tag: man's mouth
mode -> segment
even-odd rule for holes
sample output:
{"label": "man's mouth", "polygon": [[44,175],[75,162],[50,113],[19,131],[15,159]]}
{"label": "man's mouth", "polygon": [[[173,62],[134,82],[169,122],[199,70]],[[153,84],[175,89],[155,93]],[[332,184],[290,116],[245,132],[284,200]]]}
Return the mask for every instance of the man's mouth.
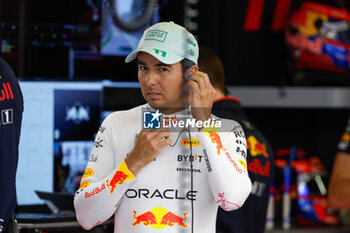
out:
{"label": "man's mouth", "polygon": [[160,93],[156,92],[147,92],[147,96],[152,97],[156,97],[162,95]]}

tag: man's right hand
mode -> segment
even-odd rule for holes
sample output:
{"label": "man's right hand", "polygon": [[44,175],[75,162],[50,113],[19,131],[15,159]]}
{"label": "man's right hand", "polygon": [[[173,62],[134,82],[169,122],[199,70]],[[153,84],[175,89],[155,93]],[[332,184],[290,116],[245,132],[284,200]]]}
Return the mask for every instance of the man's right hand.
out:
{"label": "man's right hand", "polygon": [[129,153],[125,160],[126,163],[130,171],[136,176],[141,168],[142,168],[155,159],[159,152],[168,145],[172,143],[171,139],[169,139],[170,134],[167,130],[163,129],[143,129],[136,140],[133,150]]}

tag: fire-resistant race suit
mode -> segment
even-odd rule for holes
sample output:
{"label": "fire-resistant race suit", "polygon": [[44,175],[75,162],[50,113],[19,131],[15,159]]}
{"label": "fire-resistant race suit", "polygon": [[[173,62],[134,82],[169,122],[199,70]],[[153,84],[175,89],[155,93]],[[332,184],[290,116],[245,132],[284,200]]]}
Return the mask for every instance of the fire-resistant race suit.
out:
{"label": "fire-resistant race suit", "polygon": [[[124,161],[128,153],[132,150],[143,125],[144,115],[143,108],[151,108],[146,104],[127,111],[114,112],[104,120],[97,134],[91,156],[81,182],[81,186],[75,195],[74,203],[77,219],[84,229],[89,229],[107,220],[114,214],[114,233],[136,232],[140,233],[153,232],[187,232],[214,233],[218,206],[228,211],[237,209],[242,206],[251,190],[251,183],[248,175],[245,156],[246,152],[244,131],[237,122],[230,120],[221,120],[221,126],[203,128],[199,133],[196,127],[192,128],[191,133],[170,131],[170,138],[173,144],[166,147],[159,153],[156,159],[141,169],[136,178],[131,172]],[[184,114],[184,111],[167,117],[163,116],[163,125],[171,125],[180,124],[179,116]],[[192,160],[193,168],[191,169],[190,160]],[[191,182],[191,170],[193,177]],[[192,157],[190,152],[192,147]]]}
{"label": "fire-resistant race suit", "polygon": [[[212,111],[216,116],[235,120],[243,127],[247,141],[247,159],[248,171],[252,184],[252,190],[243,207],[236,211],[226,212],[219,209],[218,211],[217,226],[217,233],[228,233],[232,232],[237,233],[261,233],[265,232],[266,215],[269,196],[270,185],[274,176],[274,155],[269,143],[262,133],[254,126],[248,118],[243,110],[239,99],[234,97],[226,97],[221,99],[214,101]],[[253,220],[255,224],[251,224]]]}
{"label": "fire-resistant race suit", "polygon": [[18,149],[22,119],[23,105],[23,99],[21,91],[13,70],[10,67],[1,57],[0,59],[0,182],[1,186],[0,197],[0,232],[4,231],[10,219],[14,213],[16,202],[16,191],[15,182],[18,159]]}

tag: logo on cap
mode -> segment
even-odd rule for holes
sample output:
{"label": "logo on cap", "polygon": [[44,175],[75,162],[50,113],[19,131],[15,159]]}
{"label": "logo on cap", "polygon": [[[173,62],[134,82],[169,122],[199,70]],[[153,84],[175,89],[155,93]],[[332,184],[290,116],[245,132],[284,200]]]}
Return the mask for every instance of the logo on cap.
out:
{"label": "logo on cap", "polygon": [[191,56],[195,56],[194,52],[191,48],[190,50],[190,54]]}
{"label": "logo on cap", "polygon": [[146,35],[145,40],[154,40],[162,42],[164,42],[166,37],[168,33],[164,31],[158,30],[149,30]]}
{"label": "logo on cap", "polygon": [[186,41],[194,47],[196,47],[196,43],[190,40],[191,39],[186,39],[188,40]]}
{"label": "logo on cap", "polygon": [[161,56],[164,57],[166,57],[167,52],[157,49],[153,48],[155,49],[153,49],[157,55],[158,54],[161,52]]}

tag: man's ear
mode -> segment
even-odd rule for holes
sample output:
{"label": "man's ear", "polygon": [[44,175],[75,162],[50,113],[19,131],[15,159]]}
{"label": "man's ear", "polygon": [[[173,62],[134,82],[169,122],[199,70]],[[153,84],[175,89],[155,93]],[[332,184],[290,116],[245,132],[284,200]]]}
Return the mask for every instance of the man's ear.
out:
{"label": "man's ear", "polygon": [[187,69],[186,73],[185,78],[189,78],[192,74],[199,70],[199,67],[197,65],[193,65],[193,66]]}
{"label": "man's ear", "polygon": [[198,65],[194,65],[188,69],[188,72],[192,72],[193,73],[198,71],[199,69]]}

